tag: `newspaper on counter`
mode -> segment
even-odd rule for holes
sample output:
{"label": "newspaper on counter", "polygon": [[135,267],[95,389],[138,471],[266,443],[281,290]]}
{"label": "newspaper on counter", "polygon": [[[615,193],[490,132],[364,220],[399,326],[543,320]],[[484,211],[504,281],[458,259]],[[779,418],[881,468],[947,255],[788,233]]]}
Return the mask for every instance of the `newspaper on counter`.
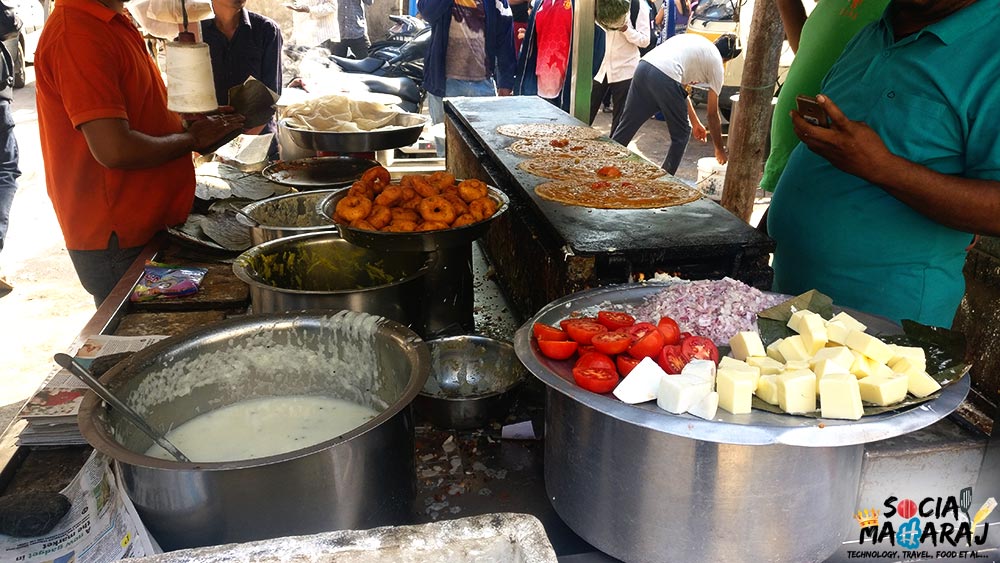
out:
{"label": "newspaper on counter", "polygon": [[[72,445],[85,443],[79,431],[76,417],[88,386],[67,370],[58,368],[22,408],[18,416],[28,422],[18,437],[18,445]],[[98,357],[125,352],[135,352],[167,337],[162,335],[138,336],[93,335],[87,338],[77,351],[74,359],[88,369]]]}
{"label": "newspaper on counter", "polygon": [[22,563],[49,562],[101,563],[127,558],[142,557],[162,552],[143,525],[131,501],[112,472],[109,457],[95,451],[70,484],[60,492],[72,502],[70,510],[51,532],[31,539],[0,535],[0,560]]}

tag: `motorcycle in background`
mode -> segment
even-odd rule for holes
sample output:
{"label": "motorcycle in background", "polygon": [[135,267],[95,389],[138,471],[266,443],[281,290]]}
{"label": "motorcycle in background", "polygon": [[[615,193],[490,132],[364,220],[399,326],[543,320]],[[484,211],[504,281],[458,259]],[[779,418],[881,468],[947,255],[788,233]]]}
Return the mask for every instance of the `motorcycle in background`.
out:
{"label": "motorcycle in background", "polygon": [[403,100],[402,107],[409,112],[419,113],[423,101],[426,93],[422,86],[424,59],[430,44],[431,28],[427,26],[420,30],[410,39],[401,45],[397,54],[389,59],[385,59],[372,55],[360,60],[330,55],[330,59],[342,72],[350,74],[363,83],[373,92],[395,95]]}

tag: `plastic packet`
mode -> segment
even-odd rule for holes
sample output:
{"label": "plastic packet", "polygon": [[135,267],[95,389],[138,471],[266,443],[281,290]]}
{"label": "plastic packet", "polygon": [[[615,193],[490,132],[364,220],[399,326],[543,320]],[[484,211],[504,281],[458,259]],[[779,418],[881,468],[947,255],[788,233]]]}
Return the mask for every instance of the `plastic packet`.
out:
{"label": "plastic packet", "polygon": [[130,301],[136,302],[149,301],[159,299],[180,297],[196,293],[208,270],[204,268],[175,266],[151,261],[147,261],[145,266],[143,275],[130,295]]}

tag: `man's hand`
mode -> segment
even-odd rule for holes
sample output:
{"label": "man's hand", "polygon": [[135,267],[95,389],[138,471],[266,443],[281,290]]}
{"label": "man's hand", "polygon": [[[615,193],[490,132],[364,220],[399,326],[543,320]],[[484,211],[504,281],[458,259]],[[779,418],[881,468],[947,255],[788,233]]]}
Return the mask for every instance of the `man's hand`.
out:
{"label": "man's hand", "polygon": [[794,130],[799,139],[813,152],[826,159],[837,168],[845,172],[865,179],[873,183],[880,183],[879,179],[874,176],[885,167],[881,165],[893,157],[878,134],[863,122],[849,120],[839,108],[827,96],[817,95],[817,101],[830,117],[830,128],[811,125],[796,111],[791,112]]}
{"label": "man's hand", "polygon": [[310,10],[308,6],[303,5],[296,3],[285,3],[284,6],[294,11],[304,13],[308,13]]}
{"label": "man's hand", "polygon": [[232,113],[212,115],[191,122],[187,127],[187,131],[194,139],[193,151],[201,152],[217,144],[222,139],[232,132],[241,130],[245,119],[243,115]]}
{"label": "man's hand", "polygon": [[497,91],[497,95],[500,96],[512,96],[513,94],[513,90],[508,88],[498,88]]}
{"label": "man's hand", "polygon": [[707,132],[704,126],[698,121],[694,121],[692,124],[692,136],[697,140],[703,143],[707,142]]}
{"label": "man's hand", "polygon": [[723,164],[727,164],[728,158],[725,148],[721,149],[719,147],[715,147],[714,152],[715,157],[717,161],[720,165]]}

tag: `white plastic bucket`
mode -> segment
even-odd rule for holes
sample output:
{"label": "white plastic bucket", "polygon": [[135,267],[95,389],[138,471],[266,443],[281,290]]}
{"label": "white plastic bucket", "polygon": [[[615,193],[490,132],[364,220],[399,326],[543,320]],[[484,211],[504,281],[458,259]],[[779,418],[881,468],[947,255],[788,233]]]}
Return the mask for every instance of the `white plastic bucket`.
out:
{"label": "white plastic bucket", "polygon": [[697,176],[696,185],[706,197],[715,200],[721,200],[724,185],[727,166],[726,164],[719,164],[715,157],[704,157],[697,160]]}

